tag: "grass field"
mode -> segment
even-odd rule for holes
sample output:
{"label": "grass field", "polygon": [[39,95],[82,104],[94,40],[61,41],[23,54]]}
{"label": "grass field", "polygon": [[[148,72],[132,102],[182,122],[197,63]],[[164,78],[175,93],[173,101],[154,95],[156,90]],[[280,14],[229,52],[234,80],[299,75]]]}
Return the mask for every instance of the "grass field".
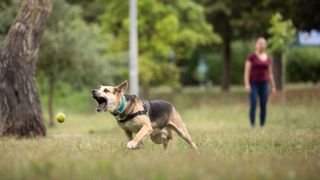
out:
{"label": "grass field", "polygon": [[[26,139],[0,138],[0,179],[7,179],[162,179],[319,179],[320,165],[320,87],[292,87],[287,91],[286,107],[281,94],[271,97],[268,109],[267,127],[251,129],[247,117],[247,96],[241,89],[237,89],[230,93],[221,93],[217,90],[186,89],[178,93],[163,92],[153,91],[152,98],[164,98],[172,101],[180,112],[201,152],[200,156],[193,153],[182,139],[175,135],[173,140],[169,145],[169,153],[165,156],[162,146],[157,145],[146,139],[142,149],[134,151],[126,150],[126,137],[111,116],[106,113],[99,114],[83,112],[67,111],[68,107],[57,107],[68,115],[65,123],[57,124],[55,128],[48,129],[48,134],[46,138],[28,140]],[[95,102],[84,100],[83,104],[87,104],[93,113],[95,107]],[[74,107],[69,107],[75,109],[81,102],[73,104],[65,103]],[[63,104],[63,100],[59,99],[59,103]],[[63,99],[68,102],[68,97]]]}

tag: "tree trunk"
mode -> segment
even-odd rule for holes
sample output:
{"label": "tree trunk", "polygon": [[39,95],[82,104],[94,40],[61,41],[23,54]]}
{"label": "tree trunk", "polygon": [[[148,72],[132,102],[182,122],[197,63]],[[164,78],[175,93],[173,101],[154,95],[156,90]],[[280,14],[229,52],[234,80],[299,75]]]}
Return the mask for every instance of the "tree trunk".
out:
{"label": "tree trunk", "polygon": [[45,136],[46,131],[43,120],[39,96],[36,87],[35,73],[36,67],[36,61],[39,44],[49,15],[52,7],[52,0],[23,0],[19,11],[14,21],[4,42],[0,48],[0,121],[3,127],[1,135],[6,136],[29,137]]}
{"label": "tree trunk", "polygon": [[54,120],[53,109],[53,105],[54,89],[54,80],[50,79],[49,81],[48,98],[48,105],[49,121],[49,126],[52,127],[54,126]]}
{"label": "tree trunk", "polygon": [[229,91],[230,87],[230,72],[231,54],[231,37],[230,33],[226,33],[224,36],[223,41],[223,61],[223,66],[222,83],[222,90],[225,91]]}
{"label": "tree trunk", "polygon": [[273,53],[274,60],[273,61],[273,69],[275,82],[276,90],[281,91],[283,90],[283,70],[282,53],[280,52],[275,52],[277,53]]}
{"label": "tree trunk", "polygon": [[142,84],[142,97],[146,99],[149,99],[150,92],[150,88],[148,84],[144,84],[143,86]]}

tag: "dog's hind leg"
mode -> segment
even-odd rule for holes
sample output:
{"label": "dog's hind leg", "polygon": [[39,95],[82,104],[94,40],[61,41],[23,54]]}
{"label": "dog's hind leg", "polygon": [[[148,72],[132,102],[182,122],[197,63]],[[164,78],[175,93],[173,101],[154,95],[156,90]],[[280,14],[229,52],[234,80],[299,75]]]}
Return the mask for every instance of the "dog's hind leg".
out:
{"label": "dog's hind leg", "polygon": [[162,143],[164,148],[164,151],[167,152],[168,151],[168,147],[169,141],[173,139],[172,129],[168,128],[166,128],[166,133],[167,131],[166,136],[164,139]]}
{"label": "dog's hind leg", "polygon": [[176,111],[174,111],[172,116],[167,126],[172,129],[181,137],[189,144],[194,151],[198,152],[198,148],[194,142],[193,142],[191,137],[184,123],[183,123],[181,118],[178,112]]}
{"label": "dog's hind leg", "polygon": [[184,127],[180,127],[182,126],[172,123],[171,122],[168,126],[171,128],[181,137],[190,145],[193,150],[198,152],[198,148],[194,142],[193,142],[191,137],[186,128]]}

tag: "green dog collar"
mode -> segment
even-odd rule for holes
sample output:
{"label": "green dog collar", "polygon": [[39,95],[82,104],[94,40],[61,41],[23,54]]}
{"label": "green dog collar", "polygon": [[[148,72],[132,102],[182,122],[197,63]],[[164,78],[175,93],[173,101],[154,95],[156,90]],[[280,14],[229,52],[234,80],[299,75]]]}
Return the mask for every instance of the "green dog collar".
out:
{"label": "green dog collar", "polygon": [[121,102],[117,110],[117,113],[122,113],[124,109],[126,103],[126,99],[124,95],[122,95],[121,100]]}

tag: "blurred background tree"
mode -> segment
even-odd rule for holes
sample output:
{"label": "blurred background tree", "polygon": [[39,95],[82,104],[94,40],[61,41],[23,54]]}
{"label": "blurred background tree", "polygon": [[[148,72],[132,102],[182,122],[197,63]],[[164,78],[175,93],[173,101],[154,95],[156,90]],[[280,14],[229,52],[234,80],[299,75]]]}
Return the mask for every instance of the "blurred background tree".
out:
{"label": "blurred background tree", "polygon": [[287,20],[285,21],[280,13],[275,13],[272,17],[270,21],[271,26],[268,30],[269,33],[271,37],[268,40],[269,49],[273,54],[273,68],[274,72],[276,89],[280,92],[283,88],[283,81],[284,83],[283,75],[284,77],[283,70],[283,54],[287,49],[291,43],[293,43],[296,32],[295,28],[294,28],[291,20]]}
{"label": "blurred background tree", "polygon": [[[219,62],[221,70],[217,70],[221,72],[221,86],[222,90],[228,90],[232,83],[238,83],[237,78],[233,79],[232,75],[236,69],[238,75],[242,72],[237,70],[239,68],[233,66],[238,64],[238,62],[232,62],[232,60],[238,60],[239,56],[234,56],[233,52],[239,50],[232,48],[234,40],[243,43],[248,43],[259,36],[269,37],[267,30],[270,27],[269,20],[276,12],[280,12],[286,18],[292,19],[294,26],[299,28],[302,30],[309,30],[312,28],[319,29],[320,13],[315,7],[320,7],[320,1],[312,0],[307,2],[302,0],[290,0],[286,1],[270,0],[257,1],[253,0],[244,0],[240,3],[235,0],[200,0],[200,3],[204,6],[208,23],[209,22],[214,26],[217,33],[222,37],[223,41],[222,45],[219,47],[214,47],[214,49],[221,48],[222,56],[218,53],[214,53],[211,57],[219,58],[223,59],[222,63]],[[305,15],[311,17],[306,19]],[[241,58],[245,59],[246,55]]]}
{"label": "blurred background tree", "polygon": [[17,14],[17,12],[20,6],[21,0],[1,0],[0,3],[0,39],[1,43],[3,41],[5,36],[9,30],[10,26],[11,26],[12,22]]}
{"label": "blurred background tree", "polygon": [[[143,87],[143,95],[147,98],[150,85],[166,84],[175,87],[179,85],[179,70],[178,66],[180,62],[190,58],[194,50],[200,45],[209,45],[220,41],[219,36],[213,32],[213,28],[206,23],[203,8],[198,4],[190,0],[185,1],[179,0],[172,1],[140,0],[138,3],[138,10],[139,64],[139,74],[140,82]],[[115,54],[128,52],[128,26],[129,22],[128,17],[128,2],[122,2],[114,0],[108,2],[106,11],[101,18],[101,23],[105,32],[112,33],[114,38],[112,42],[112,47],[107,51]],[[127,60],[123,62],[127,63]]]}
{"label": "blurred background tree", "polygon": [[[221,77],[221,87],[223,91],[228,91],[232,82],[232,78],[231,75],[233,70],[232,63],[233,56],[232,53],[233,52],[232,43],[235,40],[247,41],[256,38],[256,37],[266,35],[266,30],[269,26],[268,21],[275,10],[280,9],[288,4],[284,3],[278,3],[277,6],[273,6],[273,0],[267,1],[244,0],[239,3],[239,1],[233,0],[201,0],[200,2],[204,5],[207,19],[216,29],[216,30],[223,40],[222,48],[223,56],[222,70]],[[246,55],[241,58],[245,59]]]}
{"label": "blurred background tree", "polygon": [[88,23],[95,23],[99,22],[99,18],[101,14],[105,13],[106,8],[108,3],[108,1],[104,0],[92,0],[89,2],[86,0],[64,0],[67,2],[71,5],[75,5],[80,7],[85,10],[82,13],[83,20],[87,22]]}
{"label": "blurred background tree", "polygon": [[95,87],[100,83],[102,84],[113,83],[112,77],[113,77],[112,65],[107,62],[103,55],[105,52],[105,45],[108,40],[108,35],[102,33],[101,30],[97,24],[87,24],[82,18],[82,10],[80,6],[72,5],[69,4],[63,0],[55,0],[52,13],[48,23],[48,27],[45,32],[40,51],[38,65],[38,79],[41,85],[42,90],[46,91],[48,95],[48,109],[50,126],[54,126],[53,113],[54,115],[53,102],[55,89],[62,83],[65,87],[67,83],[75,89],[80,90],[85,87]]}

